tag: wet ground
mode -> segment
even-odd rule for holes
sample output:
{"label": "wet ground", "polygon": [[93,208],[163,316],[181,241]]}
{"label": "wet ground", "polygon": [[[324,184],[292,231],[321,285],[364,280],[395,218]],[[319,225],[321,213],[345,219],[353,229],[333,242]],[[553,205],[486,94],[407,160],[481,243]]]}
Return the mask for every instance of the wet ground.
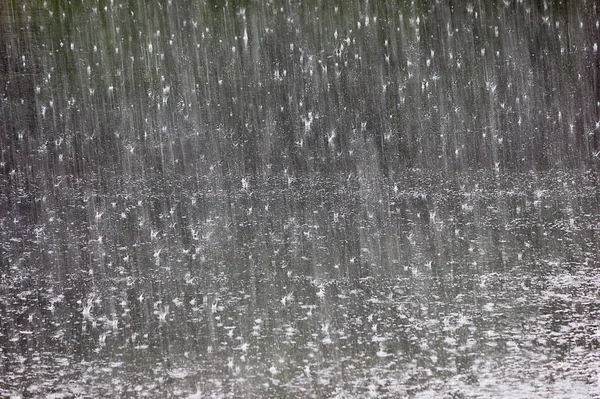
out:
{"label": "wet ground", "polygon": [[159,187],[114,186],[105,192],[84,190],[72,183],[72,203],[56,202],[52,208],[35,198],[36,214],[10,212],[2,221],[2,239],[7,268],[2,277],[1,321],[3,377],[0,391],[3,396],[44,397],[102,396],[139,397],[405,397],[491,398],[506,397],[594,397],[600,386],[600,299],[598,191],[595,174],[558,172],[516,174],[475,173],[450,178],[415,170],[394,181],[347,176],[320,176],[259,180],[248,177],[223,180],[221,188],[183,177]]}

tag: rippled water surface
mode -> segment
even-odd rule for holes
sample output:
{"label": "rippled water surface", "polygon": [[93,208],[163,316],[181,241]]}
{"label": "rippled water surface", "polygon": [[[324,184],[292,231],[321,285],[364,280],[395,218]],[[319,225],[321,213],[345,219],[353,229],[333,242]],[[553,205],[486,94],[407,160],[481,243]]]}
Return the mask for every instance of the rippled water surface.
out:
{"label": "rippled water surface", "polygon": [[[231,182],[231,190],[199,189],[185,179],[173,182],[173,190],[161,195],[121,187],[113,193],[71,193],[72,203],[57,205],[57,214],[24,230],[19,228],[23,221],[5,217],[2,236],[11,274],[3,274],[2,321],[3,394],[72,395],[275,397],[396,396],[434,397],[445,393],[457,397],[543,396],[588,397],[598,385],[598,335],[599,299],[597,186],[594,175],[557,173],[509,175],[478,174],[452,179],[415,172],[396,182],[348,177],[299,179],[293,181]],[[102,207],[102,214],[83,219],[76,215],[88,212],[92,202]]]}

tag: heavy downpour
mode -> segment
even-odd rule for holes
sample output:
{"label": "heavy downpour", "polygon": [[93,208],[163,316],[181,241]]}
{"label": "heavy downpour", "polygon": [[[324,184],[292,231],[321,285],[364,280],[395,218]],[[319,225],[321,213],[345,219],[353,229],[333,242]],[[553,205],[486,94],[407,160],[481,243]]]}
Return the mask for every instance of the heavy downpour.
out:
{"label": "heavy downpour", "polygon": [[1,0],[0,5],[0,397],[15,398],[370,398],[600,398],[600,4],[594,0],[304,0]]}

